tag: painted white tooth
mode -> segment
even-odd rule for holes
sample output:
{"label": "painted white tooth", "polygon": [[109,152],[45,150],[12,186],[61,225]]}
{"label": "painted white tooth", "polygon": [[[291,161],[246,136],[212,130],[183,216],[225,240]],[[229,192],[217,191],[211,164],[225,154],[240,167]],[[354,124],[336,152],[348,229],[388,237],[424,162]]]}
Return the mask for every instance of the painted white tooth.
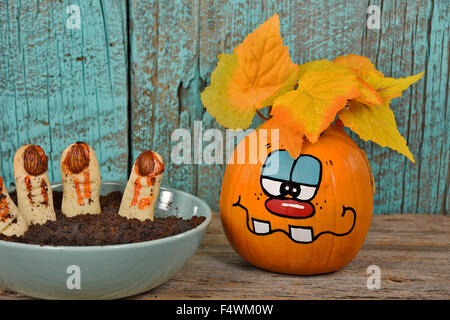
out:
{"label": "painted white tooth", "polygon": [[291,238],[298,242],[309,243],[307,242],[312,242],[313,235],[312,234],[312,229],[308,228],[296,227],[292,227],[291,225],[290,230]]}
{"label": "painted white tooth", "polygon": [[304,209],[304,206],[296,204],[284,203],[282,203],[282,206],[287,207],[291,207],[299,209]]}
{"label": "painted white tooth", "polygon": [[270,223],[261,221],[253,220],[253,222],[254,232],[257,234],[268,234],[270,231]]}

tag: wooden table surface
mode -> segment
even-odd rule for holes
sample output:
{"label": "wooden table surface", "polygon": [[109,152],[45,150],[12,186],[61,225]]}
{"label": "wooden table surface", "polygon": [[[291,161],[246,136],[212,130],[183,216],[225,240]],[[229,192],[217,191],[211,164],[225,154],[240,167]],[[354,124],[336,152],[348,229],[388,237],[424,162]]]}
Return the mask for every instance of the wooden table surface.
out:
{"label": "wooden table surface", "polygon": [[[360,252],[354,260],[342,270],[330,274],[315,276],[295,276],[272,273],[255,268],[244,261],[231,249],[222,230],[218,214],[215,212],[213,221],[203,242],[197,253],[190,261],[175,277],[159,287],[132,299],[361,299],[450,299],[450,217],[444,216],[403,214],[399,215],[375,215],[367,238]],[[368,290],[367,285],[367,267],[371,265],[378,265],[381,270],[381,288],[377,290]],[[13,292],[0,289],[0,299],[20,299],[25,298]]]}

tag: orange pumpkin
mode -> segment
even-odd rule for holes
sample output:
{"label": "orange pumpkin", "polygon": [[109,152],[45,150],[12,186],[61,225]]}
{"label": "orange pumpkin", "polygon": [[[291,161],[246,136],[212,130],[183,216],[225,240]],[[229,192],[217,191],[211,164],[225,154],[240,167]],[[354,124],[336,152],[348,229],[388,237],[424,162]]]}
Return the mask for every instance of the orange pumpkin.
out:
{"label": "orange pumpkin", "polygon": [[[291,274],[307,275],[331,272],[342,268],[354,258],[362,246],[369,228],[372,216],[374,187],[370,166],[365,154],[346,133],[342,128],[332,125],[321,136],[315,145],[304,140],[300,156],[294,160],[285,150],[273,150],[269,138],[266,148],[267,157],[249,165],[249,141],[258,141],[262,139],[258,129],[242,140],[235,151],[234,158],[237,163],[237,150],[246,150],[246,163],[228,164],[223,179],[220,202],[220,213],[223,227],[230,243],[241,257],[257,267],[276,272]],[[277,170],[270,169],[274,163]]]}

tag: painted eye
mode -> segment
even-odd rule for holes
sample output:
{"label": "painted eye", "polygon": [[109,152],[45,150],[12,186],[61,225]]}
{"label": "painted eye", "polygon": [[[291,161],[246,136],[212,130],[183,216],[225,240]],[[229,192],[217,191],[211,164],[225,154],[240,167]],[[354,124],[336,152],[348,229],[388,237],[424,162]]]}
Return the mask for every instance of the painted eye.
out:
{"label": "painted eye", "polygon": [[315,194],[316,188],[317,187],[308,186],[304,185],[300,185],[300,194],[296,197],[300,200],[309,200],[313,198]]}
{"label": "painted eye", "polygon": [[280,188],[282,183],[282,181],[279,181],[266,178],[262,178],[261,183],[262,187],[266,193],[267,193],[273,196],[277,196],[281,194],[280,192]]}

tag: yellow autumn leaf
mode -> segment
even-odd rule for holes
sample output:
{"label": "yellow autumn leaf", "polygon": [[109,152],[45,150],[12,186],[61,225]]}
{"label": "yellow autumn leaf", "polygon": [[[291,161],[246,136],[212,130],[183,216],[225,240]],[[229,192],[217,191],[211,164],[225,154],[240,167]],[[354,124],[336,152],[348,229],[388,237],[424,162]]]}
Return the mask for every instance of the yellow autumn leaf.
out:
{"label": "yellow autumn leaf", "polygon": [[389,104],[385,104],[373,106],[368,106],[357,101],[354,100],[349,102],[349,108],[342,110],[338,113],[338,116],[345,126],[350,128],[354,132],[358,134],[360,138],[366,141],[371,140],[383,147],[389,147],[404,155],[413,162],[415,162],[414,158],[407,145],[406,141],[398,131],[394,114],[390,108]]}
{"label": "yellow autumn leaf", "polygon": [[367,82],[367,78],[369,74],[373,74],[379,77],[385,77],[381,72],[377,70],[370,60],[366,57],[353,54],[348,54],[350,55],[340,56],[332,61],[336,64],[348,68],[356,73],[358,77],[360,96],[355,98],[356,100],[369,105],[376,105],[384,103],[381,96],[373,86]]}
{"label": "yellow autumn leaf", "polygon": [[250,125],[255,114],[255,108],[248,108],[232,102],[228,93],[228,89],[233,86],[232,80],[232,76],[238,67],[236,55],[220,54],[218,64],[211,76],[211,85],[204,90],[201,95],[201,100],[203,104],[207,109],[208,113],[215,118],[218,123],[225,127],[233,129],[247,128]]}
{"label": "yellow autumn leaf", "polygon": [[[333,62],[342,67],[352,70],[357,74],[357,79],[361,96],[359,97],[355,97],[355,99],[367,104],[381,104],[383,100],[374,88],[366,82],[362,80],[362,75],[369,71],[378,73],[382,76],[381,72],[377,71],[368,58],[354,55],[350,55],[346,56],[337,57]],[[331,62],[325,59],[324,59],[310,62],[299,66],[299,75],[300,79],[307,71],[327,71]],[[347,57],[352,59],[342,59]]]}
{"label": "yellow autumn leaf", "polygon": [[297,79],[297,65],[292,62],[289,56],[288,49],[282,42],[278,15],[277,14],[261,25],[242,42],[239,46],[235,48],[232,55],[220,54],[218,66],[211,76],[211,84],[201,93],[201,99],[208,112],[223,126],[234,129],[245,129],[249,127],[255,114],[256,110],[271,105],[276,97],[292,89]]}
{"label": "yellow autumn leaf", "polygon": [[361,77],[365,74],[369,72],[374,72],[380,76],[384,74],[377,70],[368,57],[362,56],[354,54],[349,54],[344,56],[339,56],[332,61],[337,64],[348,68],[352,70],[356,73]]}
{"label": "yellow autumn leaf", "polygon": [[295,132],[303,132],[308,139],[313,143],[317,141],[320,135],[334,120],[337,112],[346,106],[347,100],[360,95],[355,73],[347,68],[339,66],[327,60],[319,60],[299,67],[299,72],[300,78],[298,82],[298,88],[286,93],[275,100],[271,114],[277,122],[288,127]]}
{"label": "yellow autumn leaf", "polygon": [[359,90],[361,94],[360,96],[354,99],[358,101],[368,105],[378,105],[383,103],[383,101],[379,93],[369,84],[363,80],[359,78],[358,77],[359,89]]}
{"label": "yellow autumn leaf", "polygon": [[299,66],[298,67],[298,76],[300,80],[306,73],[311,72],[323,72],[340,70],[340,71],[344,70],[345,72],[345,68],[340,68],[334,65],[333,64],[333,63],[326,59],[320,59],[322,60],[317,60],[306,63]]}
{"label": "yellow autumn leaf", "polygon": [[358,76],[358,80],[360,83],[360,88],[361,96],[354,98],[358,101],[368,105],[377,105],[390,102],[394,98],[400,97],[403,91],[416,82],[423,76],[424,72],[411,76],[397,79],[388,77],[385,77],[383,73],[376,69],[372,62],[366,57],[353,54],[350,54],[345,56],[340,56],[333,60],[334,63],[348,68],[354,71]]}
{"label": "yellow autumn leaf", "polygon": [[415,75],[397,79],[394,78],[381,76],[373,72],[369,72],[365,77],[367,82],[379,93],[383,100],[383,104],[389,104],[391,101],[393,99],[401,96],[402,92],[414,83],[421,79],[424,74],[424,72]]}
{"label": "yellow autumn leaf", "polygon": [[281,149],[283,149],[289,152],[290,156],[294,159],[298,158],[301,152],[303,141],[303,133],[298,131],[296,132],[287,127],[279,124],[273,117],[262,124],[258,129],[265,129],[270,130],[274,129],[278,130],[278,140],[275,144],[272,140],[272,145],[277,145]]}
{"label": "yellow autumn leaf", "polygon": [[397,79],[384,76],[381,72],[377,70],[367,57],[350,54],[352,55],[343,56],[336,58],[333,62],[354,71],[358,75],[358,79],[362,85],[360,87],[361,96],[355,98],[349,101],[347,108],[338,113],[339,119],[341,119],[344,125],[348,127],[366,141],[371,140],[384,147],[387,146],[395,150],[404,155],[413,162],[415,161],[407,145],[406,141],[399,132],[396,125],[394,114],[390,108],[390,103],[393,98],[400,97],[403,91],[422,77],[424,73],[420,73],[416,75],[404,78]]}

